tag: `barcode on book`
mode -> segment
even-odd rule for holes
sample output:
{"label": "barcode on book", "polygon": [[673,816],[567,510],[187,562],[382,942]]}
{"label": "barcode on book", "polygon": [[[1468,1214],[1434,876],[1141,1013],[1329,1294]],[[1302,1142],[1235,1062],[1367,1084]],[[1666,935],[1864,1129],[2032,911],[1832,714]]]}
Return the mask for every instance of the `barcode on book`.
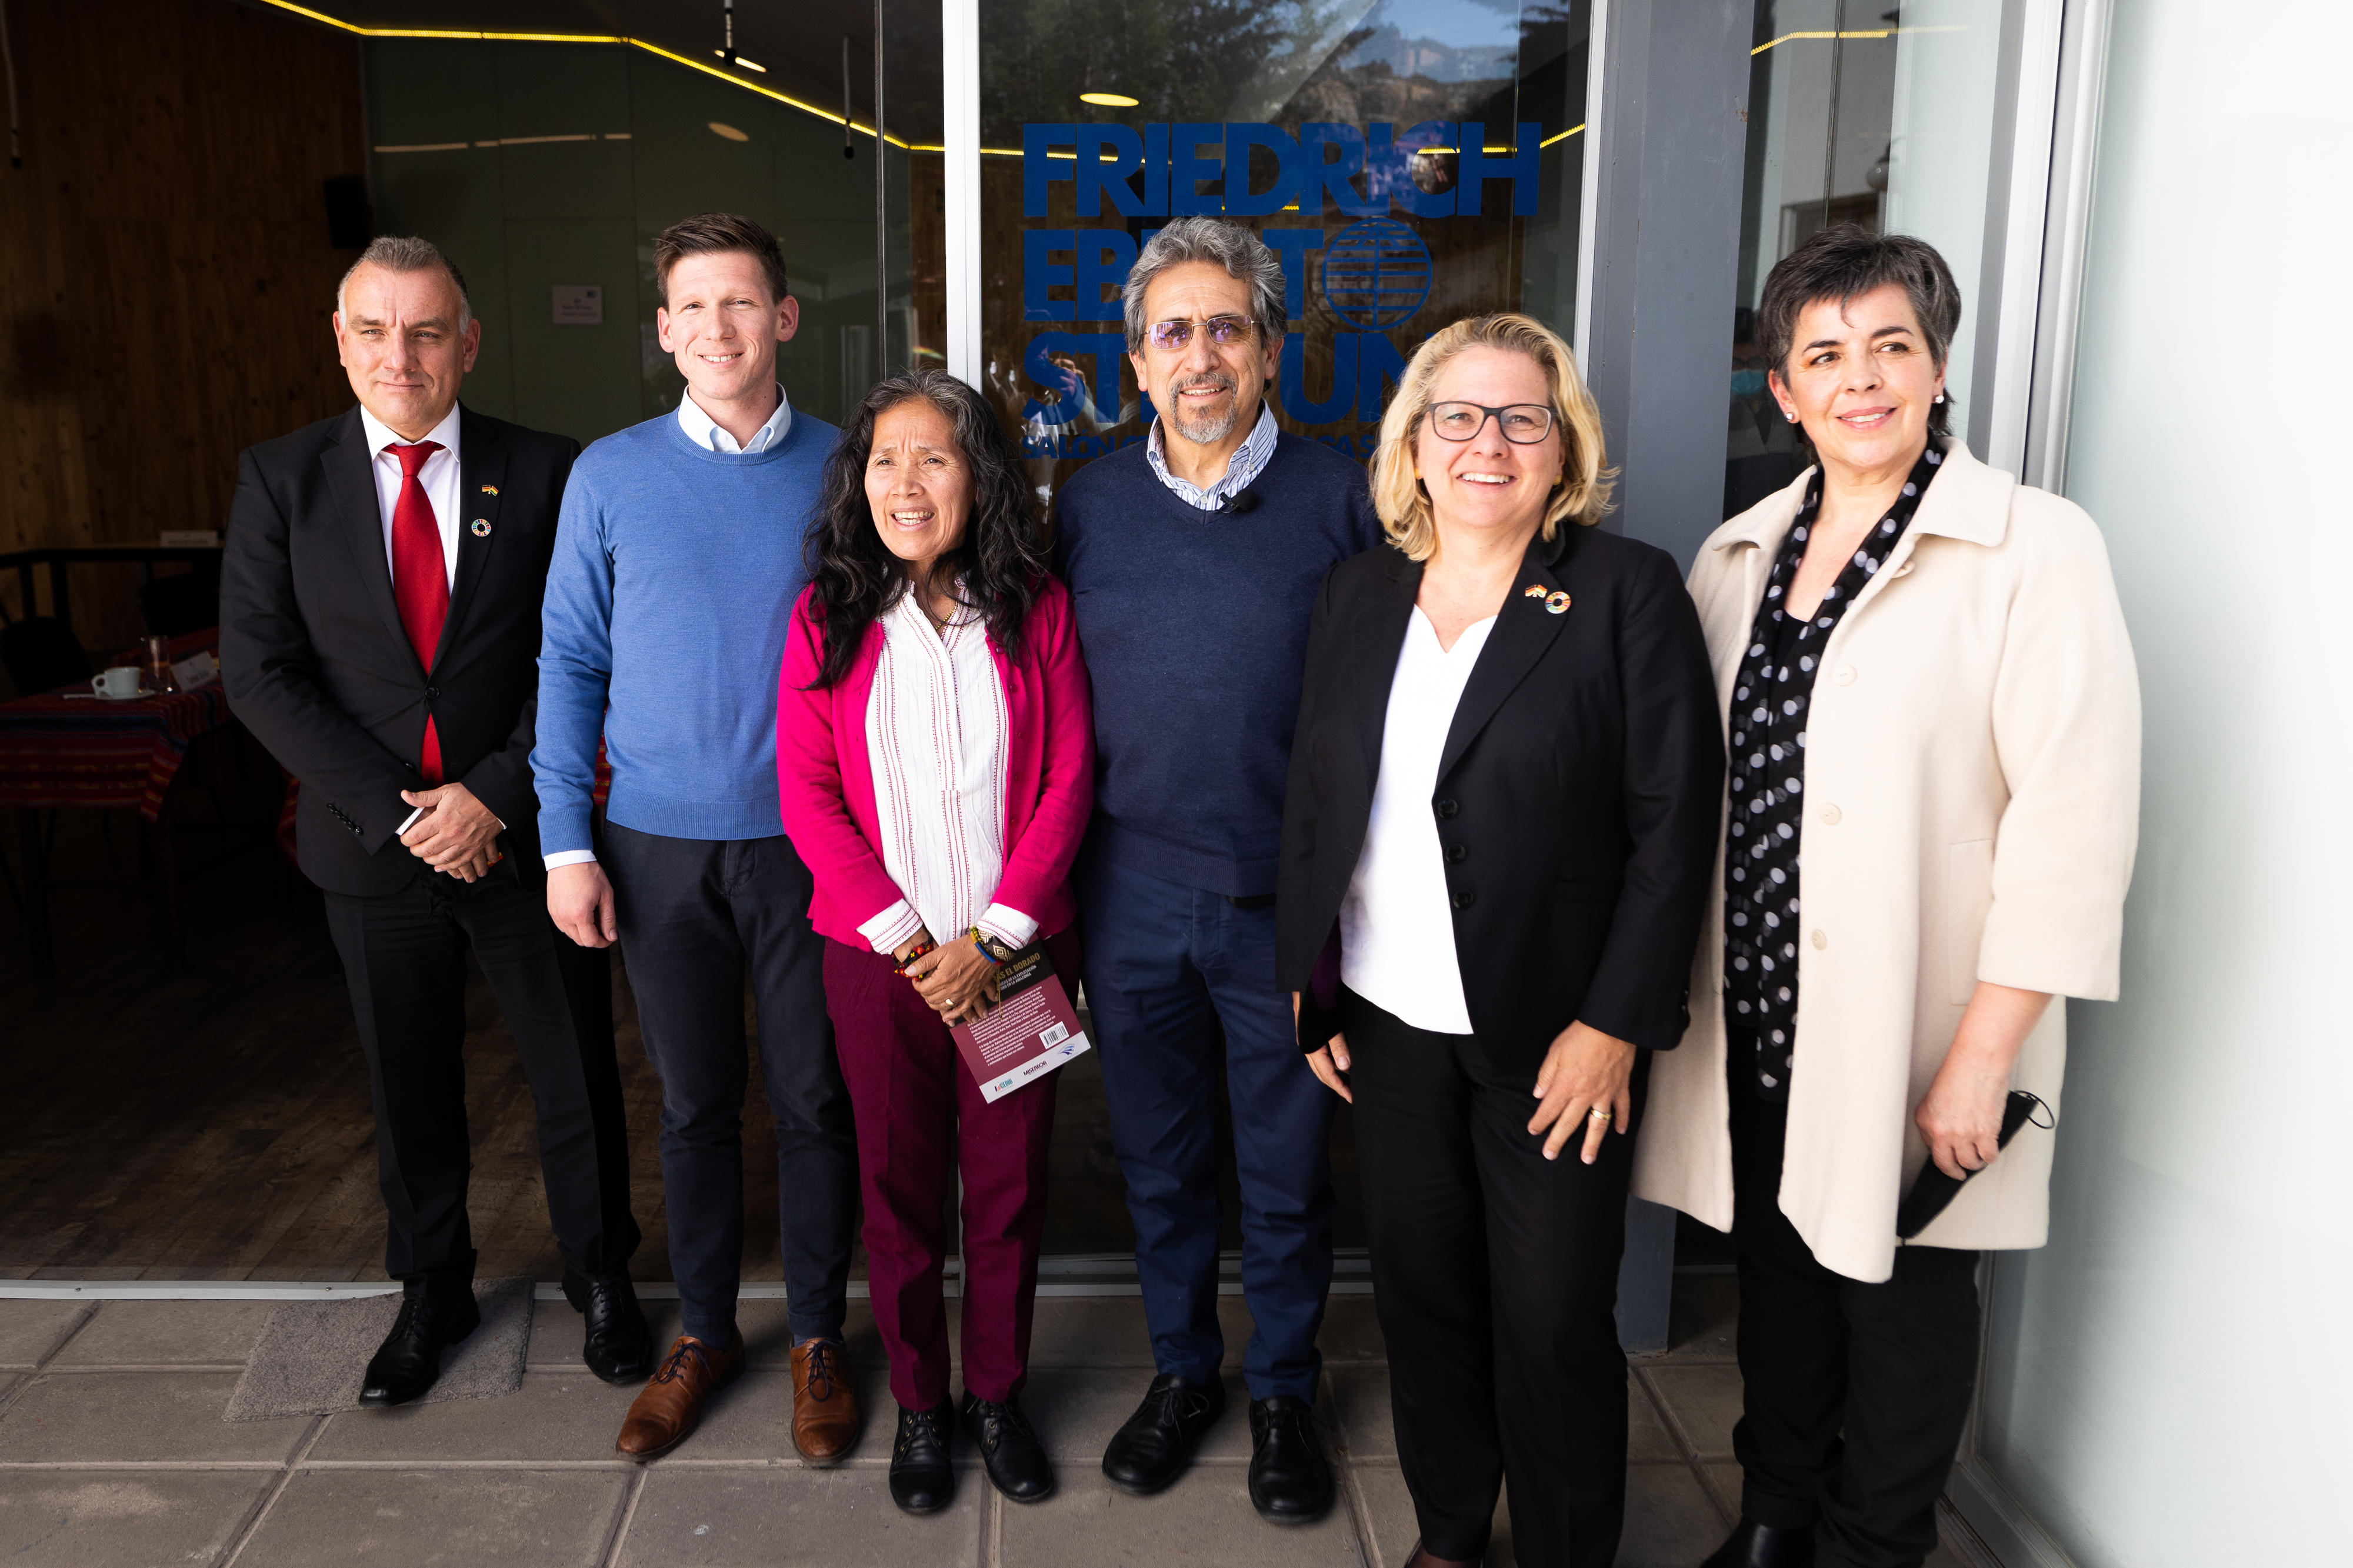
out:
{"label": "barcode on book", "polygon": [[1061,1023],[1057,1022],[1042,1032],[1039,1037],[1042,1046],[1050,1048],[1062,1043],[1069,1036],[1069,1031]]}

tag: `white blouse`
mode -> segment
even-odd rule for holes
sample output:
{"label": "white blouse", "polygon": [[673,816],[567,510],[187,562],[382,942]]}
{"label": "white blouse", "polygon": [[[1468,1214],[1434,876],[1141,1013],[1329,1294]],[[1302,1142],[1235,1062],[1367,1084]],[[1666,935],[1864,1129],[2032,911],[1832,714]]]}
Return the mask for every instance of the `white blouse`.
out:
{"label": "white blouse", "polygon": [[922,928],[944,943],[974,926],[1012,947],[1025,946],[1036,933],[1036,919],[992,900],[1002,874],[1008,763],[1006,701],[984,622],[970,613],[937,631],[911,592],[877,618],[883,638],[866,710],[866,742],[874,786],[883,865],[903,897],[858,927],[877,952],[890,953]]}
{"label": "white blouse", "polygon": [[1389,693],[1379,770],[1365,841],[1340,910],[1341,978],[1350,989],[1414,1028],[1463,1036],[1472,1032],[1454,942],[1450,898],[1431,799],[1453,713],[1496,618],[1492,616],[1467,627],[1451,649],[1441,647],[1433,624],[1417,605],[1412,612]]}

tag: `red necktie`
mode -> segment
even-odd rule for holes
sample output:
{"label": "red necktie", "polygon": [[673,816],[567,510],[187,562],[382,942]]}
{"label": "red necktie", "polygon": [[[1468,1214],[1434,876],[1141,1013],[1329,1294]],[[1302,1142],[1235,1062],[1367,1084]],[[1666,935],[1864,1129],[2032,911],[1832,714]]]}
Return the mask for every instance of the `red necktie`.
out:
{"label": "red necktie", "polygon": [[[418,659],[430,672],[450,599],[439,526],[418,475],[429,455],[442,449],[438,443],[425,442],[413,445],[390,444],[386,449],[397,457],[402,466],[402,480],[393,515],[391,549],[395,595],[399,616]],[[428,711],[421,749],[420,770],[428,786],[443,783],[440,751],[432,717]]]}

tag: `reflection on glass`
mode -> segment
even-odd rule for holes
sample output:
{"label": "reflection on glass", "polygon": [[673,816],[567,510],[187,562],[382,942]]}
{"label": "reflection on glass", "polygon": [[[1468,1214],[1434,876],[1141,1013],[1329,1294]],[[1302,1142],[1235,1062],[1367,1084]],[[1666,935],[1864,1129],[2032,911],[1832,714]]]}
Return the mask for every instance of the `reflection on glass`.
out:
{"label": "reflection on glass", "polygon": [[1871,231],[1915,235],[1937,247],[1959,283],[1965,310],[1946,374],[1959,428],[1983,446],[1969,393],[1980,378],[1981,264],[1991,202],[1995,110],[2006,59],[2005,25],[2018,0],[1757,0],[1738,274],[1733,325],[1724,515],[1734,516],[1792,481],[1809,461],[1771,397],[1754,341],[1753,312],[1772,266],[1807,238],[1835,224],[1854,223]]}
{"label": "reflection on glass", "polygon": [[[655,340],[652,239],[667,225],[704,210],[746,213],[777,234],[801,313],[799,329],[779,355],[780,374],[795,405],[838,419],[873,381],[939,343],[944,231],[923,200],[937,197],[940,75],[937,7],[892,2],[884,13],[884,138],[876,138],[874,9],[869,5],[824,13],[799,0],[746,14],[736,41],[764,68],[731,78],[680,62],[696,35],[670,37],[668,52],[601,41],[368,39],[364,47],[376,228],[433,238],[464,270],[485,341],[465,396],[478,409],[588,441],[677,405],[683,382]],[[915,166],[932,165],[927,194]]]}
{"label": "reflection on glass", "polygon": [[1285,427],[1366,455],[1383,405],[1414,345],[1440,325],[1474,311],[1525,308],[1568,332],[1574,299],[1588,20],[1586,5],[1524,6],[1484,0],[1324,0],[1292,4],[982,0],[983,346],[986,389],[1022,441],[1042,495],[1082,461],[1145,437],[1152,415],[1125,361],[1119,289],[1140,246],[1171,216],[1209,213],[1250,225],[1283,259],[1289,326],[1272,399]]}

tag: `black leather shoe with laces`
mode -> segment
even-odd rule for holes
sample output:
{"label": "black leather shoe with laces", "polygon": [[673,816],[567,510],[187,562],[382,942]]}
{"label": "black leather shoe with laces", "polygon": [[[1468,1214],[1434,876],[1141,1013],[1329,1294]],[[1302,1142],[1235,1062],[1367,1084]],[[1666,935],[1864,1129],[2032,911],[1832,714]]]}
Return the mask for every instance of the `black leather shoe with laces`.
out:
{"label": "black leather shoe with laces", "polygon": [[410,1402],[427,1392],[438,1378],[442,1348],[464,1341],[480,1322],[480,1312],[468,1280],[410,1279],[404,1284],[404,1299],[393,1328],[366,1367],[358,1403],[364,1406],[386,1407]]}
{"label": "black leather shoe with laces", "polygon": [[627,1273],[596,1279],[565,1267],[561,1286],[567,1301],[584,1315],[586,1331],[582,1356],[586,1366],[602,1380],[619,1386],[642,1383],[651,1373],[655,1349],[650,1328]]}
{"label": "black leather shoe with laces", "polygon": [[1101,1463],[1104,1475],[1124,1490],[1137,1496],[1150,1495],[1168,1486],[1185,1469],[1200,1437],[1223,1412],[1226,1394],[1221,1381],[1196,1382],[1174,1373],[1155,1375],[1140,1406],[1113,1436]]}
{"label": "black leather shoe with laces", "polygon": [[1251,1402],[1249,1415],[1253,1447],[1248,1484],[1250,1499],[1261,1517],[1275,1523],[1303,1523],[1322,1518],[1331,1508],[1335,1491],[1332,1471],[1324,1453],[1309,1402],[1294,1396],[1278,1395]]}
{"label": "black leather shoe with laces", "polygon": [[955,1415],[950,1402],[944,1401],[930,1411],[902,1409],[889,1470],[889,1487],[894,1504],[910,1514],[927,1514],[944,1509],[953,1500],[955,1484],[949,1447]]}
{"label": "black leather shoe with laces", "polygon": [[1702,1568],[1811,1568],[1815,1561],[1815,1532],[1811,1526],[1791,1528],[1769,1526],[1744,1518],[1728,1539],[1702,1564]]}
{"label": "black leather shoe with laces", "polygon": [[1026,1503],[1041,1500],[1052,1492],[1055,1484],[1051,1465],[1045,1449],[1015,1400],[999,1403],[982,1400],[966,1391],[960,1412],[965,1431],[981,1453],[987,1472],[995,1488],[1010,1500]]}

